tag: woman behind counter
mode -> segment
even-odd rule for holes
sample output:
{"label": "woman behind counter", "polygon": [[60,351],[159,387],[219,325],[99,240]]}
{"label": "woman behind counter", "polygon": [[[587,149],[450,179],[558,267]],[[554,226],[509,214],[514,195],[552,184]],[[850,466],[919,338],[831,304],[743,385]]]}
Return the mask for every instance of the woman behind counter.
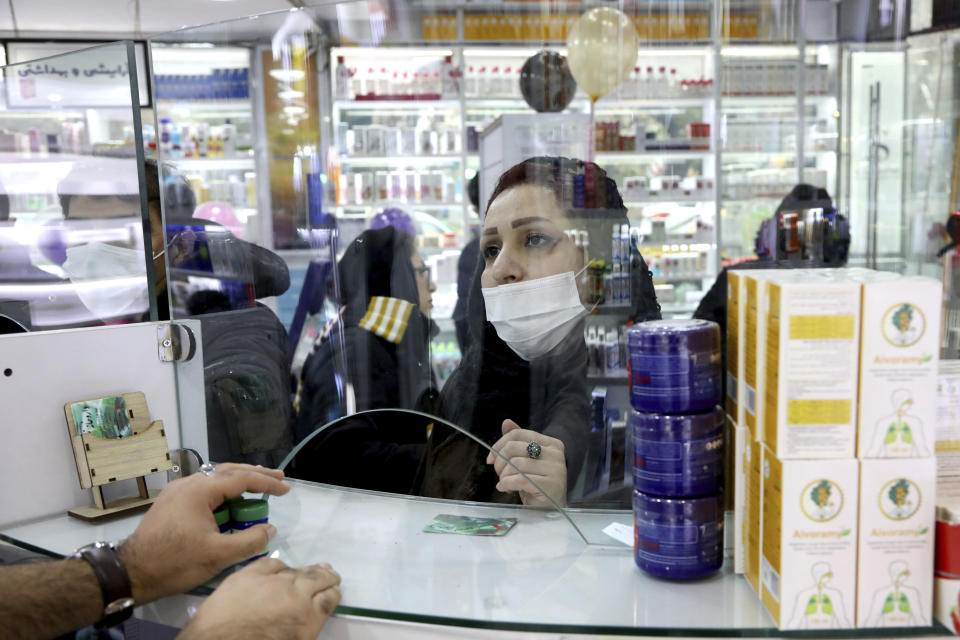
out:
{"label": "woman behind counter", "polygon": [[[538,157],[520,163],[501,175],[488,203],[480,241],[480,258],[467,304],[472,344],[441,393],[441,415],[498,450],[561,505],[578,477],[585,454],[589,428],[589,394],[586,376],[587,353],[582,331],[586,314],[584,269],[588,258],[567,232],[586,229],[595,242],[609,241],[612,224],[627,224],[626,208],[613,180],[597,165],[564,158]],[[548,500],[503,460],[453,430],[435,427],[427,446],[415,492],[425,496],[495,502],[522,502],[527,505],[548,506]],[[651,274],[635,247],[631,251],[631,317],[635,322],[660,318]],[[589,210],[575,208],[572,185],[577,172],[589,173],[594,191],[585,199],[605,205]]]}

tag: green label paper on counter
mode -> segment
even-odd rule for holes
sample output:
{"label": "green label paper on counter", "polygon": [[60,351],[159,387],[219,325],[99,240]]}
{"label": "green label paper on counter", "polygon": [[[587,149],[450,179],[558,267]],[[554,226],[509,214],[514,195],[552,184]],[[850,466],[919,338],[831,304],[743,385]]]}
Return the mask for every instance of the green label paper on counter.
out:
{"label": "green label paper on counter", "polygon": [[424,527],[423,532],[434,533],[449,533],[465,535],[488,536],[505,536],[517,522],[517,518],[485,518],[444,514],[438,514]]}

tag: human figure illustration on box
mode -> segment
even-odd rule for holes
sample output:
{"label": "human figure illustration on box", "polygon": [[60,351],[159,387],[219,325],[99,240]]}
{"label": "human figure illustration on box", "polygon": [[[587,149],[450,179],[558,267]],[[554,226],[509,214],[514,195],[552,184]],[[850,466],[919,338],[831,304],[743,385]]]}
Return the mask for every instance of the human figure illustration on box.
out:
{"label": "human figure illustration on box", "polygon": [[868,453],[868,457],[925,457],[930,455],[923,438],[923,426],[921,421],[915,416],[908,413],[914,402],[912,395],[907,389],[897,389],[891,396],[891,401],[894,409],[893,413],[883,417],[875,425],[873,438]]}
{"label": "human figure illustration on box", "polygon": [[919,592],[916,588],[904,584],[910,575],[908,564],[902,560],[895,560],[889,565],[890,584],[885,585],[875,591],[868,610],[867,621],[867,627],[891,627],[918,626],[922,624],[922,612],[924,611]]}
{"label": "human figure illustration on box", "polygon": [[825,562],[819,562],[812,565],[811,572],[814,583],[811,587],[800,591],[795,602],[788,629],[848,628],[852,626],[847,618],[846,611],[841,591],[827,586],[828,582],[834,576],[830,564]]}

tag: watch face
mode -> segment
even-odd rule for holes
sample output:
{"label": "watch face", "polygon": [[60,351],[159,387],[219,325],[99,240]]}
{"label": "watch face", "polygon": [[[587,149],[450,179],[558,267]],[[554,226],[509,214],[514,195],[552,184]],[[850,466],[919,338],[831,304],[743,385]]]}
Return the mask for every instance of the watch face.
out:
{"label": "watch face", "polygon": [[104,615],[107,616],[112,615],[127,609],[134,607],[135,603],[134,599],[131,597],[126,598],[122,598],[109,603],[104,609]]}

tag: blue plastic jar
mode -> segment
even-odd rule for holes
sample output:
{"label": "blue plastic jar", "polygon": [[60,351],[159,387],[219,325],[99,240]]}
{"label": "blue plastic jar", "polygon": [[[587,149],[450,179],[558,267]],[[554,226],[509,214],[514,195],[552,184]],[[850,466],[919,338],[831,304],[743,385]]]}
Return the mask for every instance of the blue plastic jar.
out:
{"label": "blue plastic jar", "polygon": [[633,498],[635,529],[635,561],[642,570],[659,577],[674,579],[693,579],[705,577],[719,570],[723,560],[723,506],[721,494],[696,498],[665,498],[652,496],[636,491]]}
{"label": "blue plastic jar", "polygon": [[724,469],[723,445],[724,441],[724,413],[718,406],[711,411],[697,414],[669,415],[632,411],[629,419],[633,437],[634,459],[634,489],[647,494],[668,497],[689,497],[714,494],[720,491]]}
{"label": "blue plastic jar", "polygon": [[703,320],[663,320],[636,324],[628,332],[631,376],[630,381],[630,398],[632,406],[639,411],[662,413],[689,413],[710,410],[721,401],[722,381],[721,340],[719,326],[715,323]]}

